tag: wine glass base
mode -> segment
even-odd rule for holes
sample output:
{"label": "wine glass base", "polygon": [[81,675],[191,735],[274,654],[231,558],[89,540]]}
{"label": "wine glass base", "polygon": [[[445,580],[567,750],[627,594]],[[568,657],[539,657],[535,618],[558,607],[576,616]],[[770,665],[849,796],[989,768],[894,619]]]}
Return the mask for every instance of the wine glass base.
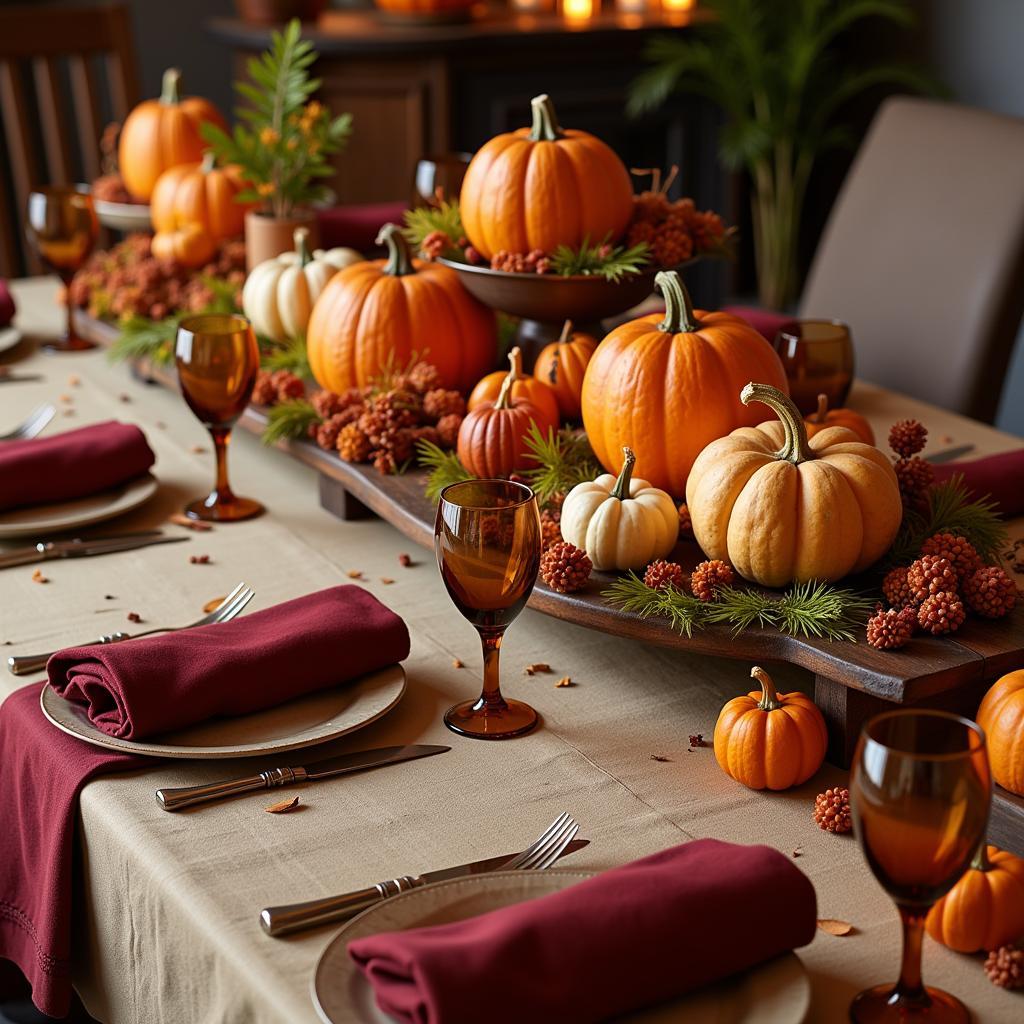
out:
{"label": "wine glass base", "polygon": [[40,348],[47,353],[58,353],[81,352],[92,350],[99,347],[94,343],[76,335],[66,336],[56,339],[49,339],[40,343]]}
{"label": "wine glass base", "polygon": [[537,725],[539,718],[538,713],[526,703],[512,699],[504,699],[502,707],[488,707],[480,698],[461,702],[449,708],[444,717],[444,723],[452,731],[471,738],[495,740],[507,739],[528,733]]}
{"label": "wine glass base", "polygon": [[203,499],[198,499],[185,507],[185,513],[189,518],[203,521],[226,522],[240,521],[261,515],[265,510],[264,506],[256,500],[242,497],[233,497],[229,501],[212,495]]}
{"label": "wine glass base", "polygon": [[969,1024],[971,1018],[968,1010],[957,998],[939,989],[925,987],[930,1003],[919,1005],[896,997],[894,983],[876,986],[863,991],[856,996],[850,1006],[850,1020],[858,1024],[907,1024],[918,1020],[924,1024]]}

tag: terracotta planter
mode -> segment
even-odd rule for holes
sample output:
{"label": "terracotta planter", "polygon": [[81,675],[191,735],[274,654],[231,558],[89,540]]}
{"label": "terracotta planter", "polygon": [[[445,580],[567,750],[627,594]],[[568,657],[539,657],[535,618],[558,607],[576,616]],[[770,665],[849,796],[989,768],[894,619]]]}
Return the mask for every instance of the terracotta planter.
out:
{"label": "terracotta planter", "polygon": [[310,251],[318,246],[318,227],[315,215],[312,211],[297,211],[291,218],[278,218],[255,211],[250,211],[246,213],[245,224],[246,262],[247,268],[250,272],[256,265],[292,249],[294,244],[293,239],[295,229],[303,226],[309,229],[309,245]]}

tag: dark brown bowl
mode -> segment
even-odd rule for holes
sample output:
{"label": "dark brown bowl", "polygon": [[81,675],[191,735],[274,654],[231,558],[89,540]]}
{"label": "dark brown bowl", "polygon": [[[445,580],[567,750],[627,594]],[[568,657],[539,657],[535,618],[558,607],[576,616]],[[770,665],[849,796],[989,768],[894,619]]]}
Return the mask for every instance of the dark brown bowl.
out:
{"label": "dark brown bowl", "polygon": [[619,282],[612,282],[600,276],[575,276],[569,277],[505,272],[443,259],[436,260],[457,272],[464,287],[475,297],[489,307],[524,319],[560,325],[568,318],[579,324],[590,324],[622,313],[646,299],[653,291],[655,269],[623,277]]}

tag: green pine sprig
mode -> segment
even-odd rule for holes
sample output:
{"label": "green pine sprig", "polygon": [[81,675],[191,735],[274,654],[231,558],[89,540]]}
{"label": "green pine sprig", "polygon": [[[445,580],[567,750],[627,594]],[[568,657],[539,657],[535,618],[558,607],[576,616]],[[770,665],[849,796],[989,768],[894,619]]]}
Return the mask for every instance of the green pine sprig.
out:
{"label": "green pine sprig", "polygon": [[714,602],[704,602],[673,587],[651,589],[635,573],[630,572],[606,588],[601,595],[608,603],[644,618],[665,617],[673,629],[688,637],[692,636],[693,630],[715,624],[730,625],[736,634],[753,627],[774,628],[787,635],[853,641],[873,607],[873,601],[864,595],[817,581],[791,585],[780,597],[748,587],[727,587],[720,589]]}
{"label": "green pine sprig", "polygon": [[268,412],[268,421],[261,436],[262,442],[266,445],[272,445],[283,440],[294,440],[307,437],[310,426],[323,422],[312,404],[306,399],[294,399],[272,406]]}
{"label": "green pine sprig", "polygon": [[559,245],[551,256],[552,268],[556,274],[563,276],[600,276],[612,282],[620,281],[624,276],[639,274],[650,261],[650,248],[645,241],[630,247],[609,245],[607,236],[603,242],[591,244],[588,236],[576,250],[566,245]]}
{"label": "green pine sprig", "polygon": [[555,494],[566,493],[579,483],[596,478],[603,470],[595,457],[585,433],[564,427],[557,434],[549,430],[547,436],[542,435],[536,423],[532,423],[524,439],[531,457],[538,465],[523,474],[541,505],[547,504]]}
{"label": "green pine sprig", "polygon": [[146,359],[159,366],[169,365],[173,361],[175,338],[180,317],[176,314],[157,321],[138,315],[133,315],[121,322],[119,335],[107,350],[107,357],[112,363]]}
{"label": "green pine sprig", "polygon": [[261,368],[268,371],[287,370],[306,381],[313,378],[304,337],[298,337],[281,344],[265,338],[260,338],[261,357],[260,362]]}
{"label": "green pine sprig", "polygon": [[443,449],[431,442],[421,439],[416,446],[416,452],[418,463],[429,471],[425,491],[426,497],[436,504],[444,487],[473,478],[471,473],[463,466],[455,452]]}

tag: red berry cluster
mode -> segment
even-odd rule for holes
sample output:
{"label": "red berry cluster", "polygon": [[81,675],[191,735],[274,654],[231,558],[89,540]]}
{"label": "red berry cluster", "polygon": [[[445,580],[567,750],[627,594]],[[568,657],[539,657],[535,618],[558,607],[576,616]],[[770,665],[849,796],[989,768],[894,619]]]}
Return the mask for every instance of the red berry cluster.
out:
{"label": "red berry cluster", "polygon": [[926,504],[927,493],[934,481],[934,470],[930,463],[919,457],[927,442],[927,430],[918,420],[905,420],[894,423],[889,434],[889,443],[897,458],[894,466],[904,507],[919,509]]}
{"label": "red berry cluster", "polygon": [[491,269],[512,273],[543,274],[548,273],[551,269],[551,259],[542,249],[534,249],[525,254],[500,250],[491,257]]}
{"label": "red berry cluster", "polygon": [[271,406],[279,403],[304,397],[305,393],[305,386],[301,378],[290,371],[282,369],[275,371],[262,370],[258,373],[251,397],[251,401],[256,404],[266,406]]}
{"label": "red berry cluster", "polygon": [[677,267],[694,256],[721,248],[725,235],[724,225],[720,216],[712,211],[699,211],[691,198],[685,198],[670,202],[663,191],[648,191],[636,197],[633,215],[627,231],[627,243],[630,247],[644,242],[650,246],[653,262],[658,266],[668,268]]}

